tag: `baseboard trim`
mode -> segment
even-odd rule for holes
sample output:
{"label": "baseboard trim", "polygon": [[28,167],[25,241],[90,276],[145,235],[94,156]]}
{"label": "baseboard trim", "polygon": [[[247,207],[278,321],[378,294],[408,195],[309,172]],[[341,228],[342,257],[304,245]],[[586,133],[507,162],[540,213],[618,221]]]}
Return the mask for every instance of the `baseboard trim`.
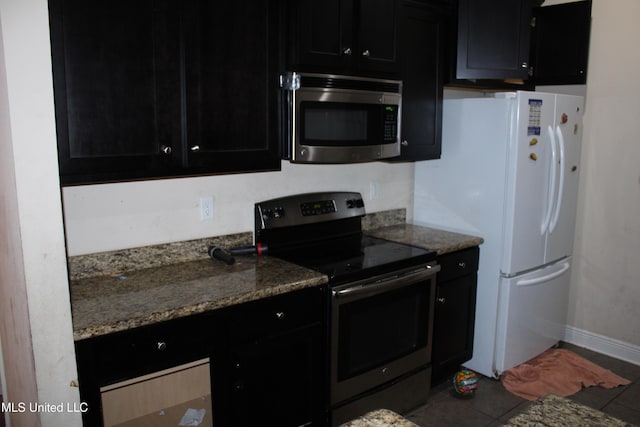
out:
{"label": "baseboard trim", "polygon": [[600,353],[640,366],[640,346],[601,335],[591,332],[583,330],[567,325],[565,328],[565,337],[563,341]]}

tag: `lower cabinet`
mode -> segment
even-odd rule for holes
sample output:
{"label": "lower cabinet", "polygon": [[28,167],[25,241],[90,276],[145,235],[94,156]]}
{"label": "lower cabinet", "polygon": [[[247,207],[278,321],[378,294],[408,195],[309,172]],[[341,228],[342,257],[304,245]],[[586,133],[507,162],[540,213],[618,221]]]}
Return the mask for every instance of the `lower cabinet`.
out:
{"label": "lower cabinet", "polygon": [[313,288],[234,307],[229,311],[228,324],[230,335],[226,351],[218,352],[219,359],[214,361],[212,380],[216,421],[222,426],[318,426],[326,425],[327,420],[326,403],[328,374],[326,365],[327,355],[325,344],[324,305],[323,288]]}
{"label": "lower cabinet", "polygon": [[479,255],[479,248],[475,247],[439,256],[439,262],[441,269],[437,276],[432,357],[432,386],[448,379],[459,369],[460,365],[469,360],[473,354],[474,327],[476,304],[477,274]]}
{"label": "lower cabinet", "polygon": [[326,424],[327,369],[326,362],[325,289],[318,286],[223,309],[88,339],[76,342],[80,396],[88,411],[83,414],[83,424],[89,426],[176,426],[186,418],[199,421],[201,426],[234,426],[267,425],[292,426]]}

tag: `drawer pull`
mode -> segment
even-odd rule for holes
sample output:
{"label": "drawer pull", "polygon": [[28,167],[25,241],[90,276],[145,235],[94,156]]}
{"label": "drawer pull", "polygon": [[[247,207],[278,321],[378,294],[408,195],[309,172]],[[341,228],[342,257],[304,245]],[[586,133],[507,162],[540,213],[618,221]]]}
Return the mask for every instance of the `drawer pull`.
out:
{"label": "drawer pull", "polygon": [[157,349],[160,351],[165,351],[167,347],[167,346],[166,342],[159,341],[161,342],[157,342]]}
{"label": "drawer pull", "polygon": [[458,264],[458,268],[459,267],[463,269],[467,268],[466,267],[466,262],[462,261],[461,260]]}
{"label": "drawer pull", "polygon": [[443,304],[446,302],[446,299],[442,297],[441,298],[437,298],[437,302]]}
{"label": "drawer pull", "polygon": [[283,320],[285,317],[285,313],[281,311],[280,312],[276,312],[276,318],[279,320]]}

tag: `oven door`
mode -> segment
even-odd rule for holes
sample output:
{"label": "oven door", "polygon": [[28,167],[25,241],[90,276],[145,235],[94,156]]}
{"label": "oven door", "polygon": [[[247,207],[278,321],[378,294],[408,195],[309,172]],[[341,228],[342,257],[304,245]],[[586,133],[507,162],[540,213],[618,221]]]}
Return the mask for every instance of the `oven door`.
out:
{"label": "oven door", "polygon": [[434,301],[435,297],[435,274],[441,268],[435,263],[382,276],[332,288],[331,361],[331,403],[334,405],[382,385],[430,363],[431,357]]}

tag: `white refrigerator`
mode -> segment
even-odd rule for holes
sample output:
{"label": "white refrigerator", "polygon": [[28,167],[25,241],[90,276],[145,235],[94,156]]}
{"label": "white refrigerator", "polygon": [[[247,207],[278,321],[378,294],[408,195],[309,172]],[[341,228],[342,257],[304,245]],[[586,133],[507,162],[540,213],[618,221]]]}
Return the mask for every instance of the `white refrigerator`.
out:
{"label": "white refrigerator", "polygon": [[465,366],[486,376],[497,377],[504,371],[542,353],[563,338],[566,323],[577,198],[584,97],[521,91],[497,94],[492,97],[444,100],[443,110],[442,159],[415,163],[414,223],[484,237],[484,242],[480,248],[473,357]]}

